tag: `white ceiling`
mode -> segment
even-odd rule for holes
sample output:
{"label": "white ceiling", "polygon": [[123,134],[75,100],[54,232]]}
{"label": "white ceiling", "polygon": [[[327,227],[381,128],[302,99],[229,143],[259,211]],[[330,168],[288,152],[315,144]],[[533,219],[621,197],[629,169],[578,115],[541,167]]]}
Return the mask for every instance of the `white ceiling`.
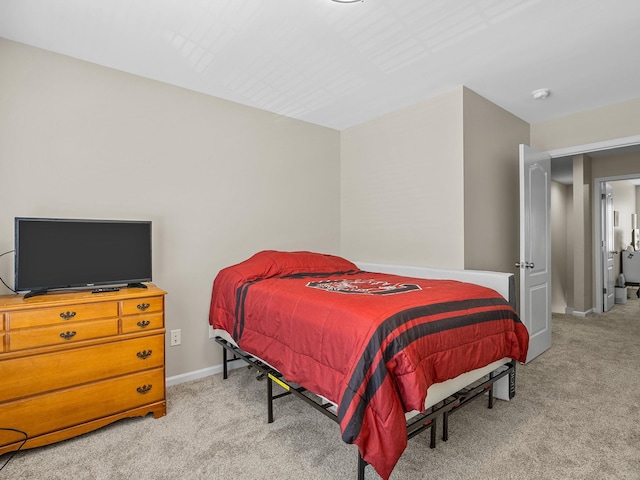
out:
{"label": "white ceiling", "polygon": [[[0,36],[5,38],[127,72],[340,130],[464,85],[526,121],[534,122],[640,97],[640,0],[370,0],[342,5],[329,0],[0,0]],[[551,96],[545,101],[533,100],[529,93],[542,87],[551,88]]]}

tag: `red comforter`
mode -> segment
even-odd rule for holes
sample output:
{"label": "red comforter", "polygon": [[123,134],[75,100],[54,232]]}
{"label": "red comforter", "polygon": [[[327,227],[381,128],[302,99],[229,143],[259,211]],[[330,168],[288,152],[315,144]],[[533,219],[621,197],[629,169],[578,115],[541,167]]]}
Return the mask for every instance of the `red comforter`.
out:
{"label": "red comforter", "polygon": [[528,345],[527,330],[503,297],[493,290],[473,284],[444,280],[428,280],[359,271],[356,265],[340,257],[313,253],[264,251],[239,264],[223,269],[214,280],[209,319],[212,327],[228,331],[242,349],[263,359],[281,372],[285,378],[329,399],[338,405],[338,414],[343,440],[358,445],[362,456],[386,480],[406,446],[407,440],[404,412],[423,409],[428,387],[505,357],[525,362]]}

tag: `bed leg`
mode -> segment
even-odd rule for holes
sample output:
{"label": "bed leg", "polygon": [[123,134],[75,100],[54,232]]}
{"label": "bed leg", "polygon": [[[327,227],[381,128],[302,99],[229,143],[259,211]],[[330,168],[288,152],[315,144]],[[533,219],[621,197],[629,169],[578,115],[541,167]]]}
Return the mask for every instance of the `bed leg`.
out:
{"label": "bed leg", "polygon": [[367,463],[362,457],[359,451],[358,452],[358,480],[365,480],[365,468],[367,464]]}
{"label": "bed leg", "polygon": [[[493,388],[494,384],[492,383],[489,388],[488,391],[488,408],[492,410],[494,403],[494,393]],[[489,376],[490,380],[494,376],[493,371]]]}
{"label": "bed leg", "polygon": [[223,347],[223,379],[227,379],[228,377],[227,358],[227,349]]}
{"label": "bed leg", "polygon": [[267,380],[267,401],[268,419],[268,423],[274,423],[273,410],[273,382],[269,376],[269,375],[264,376]]}
{"label": "bed leg", "polygon": [[489,388],[488,395],[488,408],[491,409],[492,409],[494,404],[493,385]]}
{"label": "bed leg", "polygon": [[443,430],[442,439],[444,442],[448,441],[448,425],[449,421],[448,416],[449,418],[449,413],[450,412],[446,411],[443,414],[443,427],[442,432]]}
{"label": "bed leg", "polygon": [[433,449],[436,447],[437,424],[437,419],[433,417],[430,429],[430,448]]}
{"label": "bed leg", "polygon": [[509,399],[513,399],[515,397],[516,391],[516,362],[512,361],[513,368],[512,369],[508,376],[509,378]]}

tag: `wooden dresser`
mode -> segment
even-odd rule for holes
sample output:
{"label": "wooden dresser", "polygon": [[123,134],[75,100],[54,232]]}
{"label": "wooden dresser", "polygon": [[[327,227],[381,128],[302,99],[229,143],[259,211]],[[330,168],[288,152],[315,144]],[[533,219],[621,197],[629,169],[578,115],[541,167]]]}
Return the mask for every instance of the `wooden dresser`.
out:
{"label": "wooden dresser", "polygon": [[[67,293],[54,292],[24,300],[22,296],[0,296],[0,428],[15,429],[26,433],[29,437],[22,449],[45,445],[91,431],[120,419],[152,413],[156,419],[166,414],[165,385],[164,300],[165,292],[148,283],[148,288],[124,288],[115,292],[93,293],[86,291]],[[17,449],[25,438],[21,433],[0,430],[0,455]]]}

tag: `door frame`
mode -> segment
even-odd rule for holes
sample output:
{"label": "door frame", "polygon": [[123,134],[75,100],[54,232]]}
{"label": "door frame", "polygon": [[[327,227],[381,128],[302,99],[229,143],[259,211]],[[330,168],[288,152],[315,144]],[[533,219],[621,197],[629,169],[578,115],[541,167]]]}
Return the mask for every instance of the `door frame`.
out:
{"label": "door frame", "polygon": [[[614,211],[613,209],[614,205],[613,186],[606,182],[600,182],[599,188],[601,224],[599,225],[602,241],[600,245],[602,263],[603,285],[603,289],[601,294],[603,305],[602,312],[610,311],[615,302],[615,278],[612,274],[615,266],[615,260]],[[593,246],[598,249],[598,244]]]}
{"label": "door frame", "polygon": [[[595,218],[594,222],[601,222],[602,218],[599,206],[601,184],[616,181],[635,179],[640,178],[640,173],[636,174],[628,174],[594,178],[593,191],[598,193],[594,197],[594,212]],[[602,292],[604,287],[603,282],[603,261],[601,249],[596,248],[602,240],[602,228],[594,228],[594,262],[600,262],[599,264],[595,263],[595,273],[594,292]],[[603,310],[603,299],[601,295],[593,297],[596,299],[594,310],[600,314]],[[599,223],[593,225],[602,225]],[[614,244],[614,250],[617,248]]]}
{"label": "door frame", "polygon": [[[608,150],[621,149],[640,145],[640,135],[625,137],[598,142],[551,150],[547,151],[551,158],[552,164],[554,158],[608,151]],[[593,263],[595,267],[593,291],[593,297],[595,300],[594,310],[598,312],[602,312],[603,306],[603,300],[597,292],[602,292],[603,286],[602,258],[601,249],[597,248],[601,241],[601,228],[593,228],[594,240],[593,257]],[[608,177],[603,177],[595,178],[591,186],[593,192],[600,192],[600,182],[622,180],[634,178],[638,178],[637,174],[631,174]],[[599,206],[599,195],[592,195],[592,206],[594,214],[594,225],[600,225],[601,217]]]}

